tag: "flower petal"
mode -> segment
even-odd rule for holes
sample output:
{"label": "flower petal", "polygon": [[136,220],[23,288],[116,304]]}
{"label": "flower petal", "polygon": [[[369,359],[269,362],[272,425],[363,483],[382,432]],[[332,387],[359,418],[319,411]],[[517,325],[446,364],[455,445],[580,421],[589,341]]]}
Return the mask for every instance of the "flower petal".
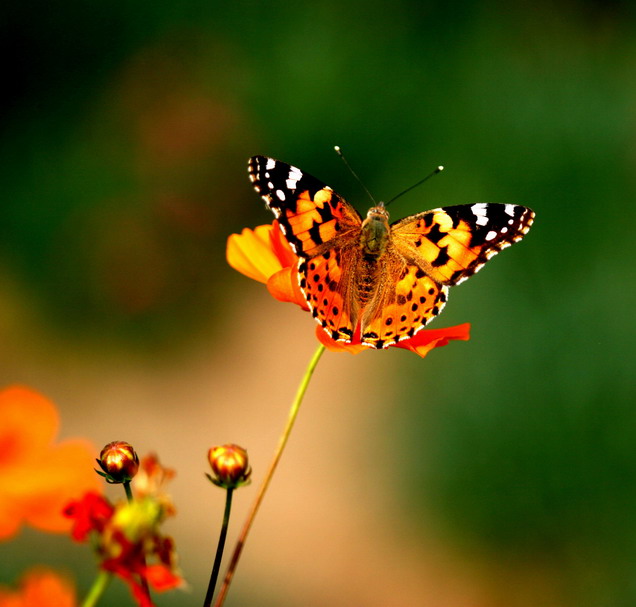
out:
{"label": "flower petal", "polygon": [[266,284],[268,278],[283,268],[272,246],[271,237],[273,225],[263,225],[251,230],[247,228],[243,229],[241,234],[234,234],[230,235],[227,242],[226,257],[230,266],[248,277]]}
{"label": "flower petal", "polygon": [[40,455],[39,451],[45,450],[57,434],[59,423],[59,416],[55,407],[50,401],[34,391],[22,386],[13,386],[0,391],[0,468],[6,468],[12,464],[24,462],[27,458],[37,459]]}
{"label": "flower petal", "polygon": [[152,588],[158,592],[162,592],[183,586],[184,585],[184,581],[182,577],[172,571],[169,567],[164,564],[155,564],[144,567],[144,576]]}
{"label": "flower petal", "polygon": [[351,354],[357,354],[365,350],[370,349],[369,346],[365,346],[360,343],[347,343],[334,340],[328,334],[322,327],[318,326],[316,328],[316,337],[328,350],[336,352],[347,352]]}
{"label": "flower petal", "polygon": [[[417,354],[423,358],[434,348],[447,345],[452,340],[469,340],[470,336],[470,323],[464,323],[464,324],[441,329],[423,329],[410,339],[401,341],[390,346],[409,350]],[[356,354],[374,348],[357,343],[355,339],[353,343],[347,343],[333,340],[322,327],[316,327],[316,338],[328,349],[335,352],[348,352],[352,354]]]}
{"label": "flower petal", "polygon": [[310,311],[305,298],[301,291],[298,283],[296,266],[284,268],[277,272],[270,277],[267,282],[267,287],[271,295],[279,301],[294,303],[298,305],[306,311]]}
{"label": "flower petal", "polygon": [[59,417],[55,406],[41,395],[27,388],[13,387],[0,391],[0,539],[6,539],[17,533],[21,525],[26,522],[42,530],[52,532],[66,532],[70,527],[70,522],[62,514],[62,509],[67,502],[89,490],[99,488],[100,481],[93,471],[94,461],[94,449],[87,443],[81,440],[69,440],[56,445],[52,443],[59,424]]}
{"label": "flower petal", "polygon": [[0,607],[75,607],[76,603],[74,586],[70,580],[48,569],[41,567],[36,567],[25,572],[20,582],[20,590],[13,592],[0,586]]}
{"label": "flower petal", "polygon": [[397,343],[395,347],[406,349],[411,351],[423,358],[434,348],[447,345],[452,340],[470,340],[470,322],[455,326],[441,329],[424,329],[415,334],[412,338]]}

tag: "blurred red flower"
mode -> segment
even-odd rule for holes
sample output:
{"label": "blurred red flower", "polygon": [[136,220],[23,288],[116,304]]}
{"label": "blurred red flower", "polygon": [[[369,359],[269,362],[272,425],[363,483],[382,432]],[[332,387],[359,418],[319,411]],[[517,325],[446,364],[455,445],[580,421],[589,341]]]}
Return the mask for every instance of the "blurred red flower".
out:
{"label": "blurred red flower", "polygon": [[76,439],[53,443],[59,427],[59,414],[54,405],[47,399],[29,388],[15,386],[0,391],[0,539],[6,539],[15,535],[24,523],[49,532],[68,532],[70,523],[61,512],[68,501],[90,490],[98,490],[101,484],[92,469],[96,450],[87,441]]}
{"label": "blurred red flower", "polygon": [[[226,255],[229,265],[243,274],[266,285],[271,295],[279,301],[295,303],[305,310],[310,310],[298,283],[297,270],[298,258],[289,245],[278,226],[278,222],[274,220],[273,224],[259,226],[253,230],[246,228],[239,234],[233,234],[228,238]],[[447,345],[450,340],[469,340],[470,323],[465,323],[453,327],[438,329],[422,329],[409,339],[401,341],[391,346],[409,350],[423,357],[433,348]],[[316,338],[328,349],[334,351],[346,351],[354,354],[371,348],[362,344],[356,338],[350,343],[339,342],[332,339],[320,326],[316,326]]]}
{"label": "blurred red flower", "polygon": [[162,535],[160,527],[167,516],[173,513],[174,509],[165,507],[165,502],[148,496],[114,505],[100,495],[89,492],[82,499],[71,502],[65,510],[65,514],[73,521],[72,538],[79,542],[91,541],[102,569],[117,576],[127,584],[140,607],[152,607],[152,602],[144,587],[144,582],[157,591],[162,592],[184,585],[177,568],[175,547],[172,538]]}

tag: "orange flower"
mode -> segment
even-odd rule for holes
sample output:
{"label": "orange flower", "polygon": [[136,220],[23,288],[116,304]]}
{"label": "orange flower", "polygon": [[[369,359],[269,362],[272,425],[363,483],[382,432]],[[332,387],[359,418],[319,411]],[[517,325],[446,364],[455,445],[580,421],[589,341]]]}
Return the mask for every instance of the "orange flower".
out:
{"label": "orange flower", "polygon": [[59,415],[54,405],[41,395],[25,387],[11,387],[0,391],[0,539],[6,539],[16,534],[24,522],[42,530],[52,532],[67,532],[70,528],[70,521],[63,516],[62,511],[67,502],[90,490],[97,490],[100,486],[99,480],[93,471],[94,449],[84,440],[67,440],[57,444],[53,443],[59,424]]}
{"label": "orange flower", "polygon": [[18,591],[0,586],[0,607],[73,607],[77,604],[73,584],[67,579],[48,569],[42,568],[35,568],[26,572],[20,582]]}
{"label": "orange flower", "polygon": [[[271,295],[280,301],[295,303],[305,310],[310,310],[298,284],[297,271],[298,258],[294,253],[278,227],[278,222],[274,221],[272,225],[262,225],[253,230],[246,228],[239,234],[232,234],[228,239],[226,256],[229,265],[243,274],[266,285]],[[470,323],[465,323],[453,327],[438,329],[424,329],[417,332],[412,338],[398,342],[391,346],[409,350],[423,357],[433,348],[447,345],[450,340],[469,340]],[[316,326],[316,337],[328,349],[334,351],[346,351],[354,354],[372,348],[361,344],[358,338],[349,343],[339,342],[332,339],[320,326]]]}

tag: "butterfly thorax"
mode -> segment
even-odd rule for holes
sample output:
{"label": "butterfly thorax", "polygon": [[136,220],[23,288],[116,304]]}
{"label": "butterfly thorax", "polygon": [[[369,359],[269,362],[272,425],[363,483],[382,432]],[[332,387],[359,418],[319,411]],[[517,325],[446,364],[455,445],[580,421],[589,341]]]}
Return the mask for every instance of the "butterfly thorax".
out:
{"label": "butterfly thorax", "polygon": [[360,235],[360,247],[365,258],[377,259],[381,257],[385,251],[389,242],[391,233],[388,221],[389,215],[382,202],[377,206],[373,207],[368,211],[366,219],[362,223]]}

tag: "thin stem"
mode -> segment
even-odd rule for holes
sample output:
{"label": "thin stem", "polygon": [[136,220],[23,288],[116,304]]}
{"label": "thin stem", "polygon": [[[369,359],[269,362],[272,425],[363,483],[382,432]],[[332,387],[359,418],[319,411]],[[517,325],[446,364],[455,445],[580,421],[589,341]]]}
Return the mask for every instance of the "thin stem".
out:
{"label": "thin stem", "polygon": [[101,569],[83,602],[81,607],[93,607],[96,605],[103,594],[108,584],[112,578],[112,574]]}
{"label": "thin stem", "polygon": [[289,412],[287,421],[270,465],[248,514],[234,550],[229,566],[214,607],[221,607],[225,599],[250,529],[281,457],[291,432],[301,404],[312,375],[325,348],[321,344],[315,352],[312,357],[297,391],[296,395]]}
{"label": "thin stem", "polygon": [[214,562],[208,587],[204,603],[204,607],[210,607],[214,593],[219,572],[225,543],[229,522],[232,500],[233,488],[227,488],[226,493],[226,500],[222,526],[219,538]]}
{"label": "thin stem", "polygon": [[[134,501],[134,497],[131,490],[130,481],[124,481],[123,485],[126,495],[128,503],[130,504]],[[148,583],[146,577],[142,575],[140,579],[143,593],[147,598],[150,603],[150,591]],[[145,553],[142,558],[144,566],[146,562]]]}
{"label": "thin stem", "polygon": [[134,498],[133,497],[132,491],[130,485],[130,481],[124,481],[123,484],[127,499],[128,503],[132,503]]}

